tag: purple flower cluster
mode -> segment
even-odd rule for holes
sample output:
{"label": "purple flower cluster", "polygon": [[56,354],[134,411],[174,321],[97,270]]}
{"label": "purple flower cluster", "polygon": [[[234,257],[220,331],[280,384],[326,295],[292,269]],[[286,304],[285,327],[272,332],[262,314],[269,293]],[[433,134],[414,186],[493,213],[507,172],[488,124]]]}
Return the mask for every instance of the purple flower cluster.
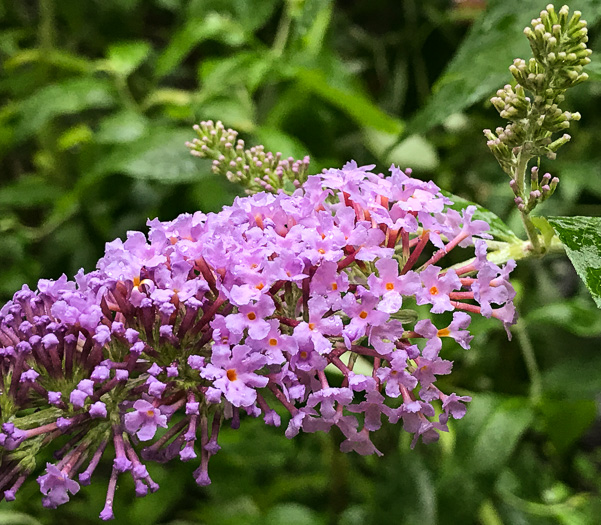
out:
{"label": "purple flower cluster", "polygon": [[[35,467],[38,451],[66,433],[71,437],[38,479],[47,508],[65,503],[92,475],[107,447],[115,453],[102,520],[113,518],[112,504],[119,474],[130,473],[139,496],[158,489],[143,462],[199,459],[194,476],[199,485],[209,485],[208,461],[219,450],[218,433],[224,419],[238,427],[241,411],[279,427],[282,413],[289,415],[285,436],[339,427],[345,437],[341,450],[380,454],[369,436],[386,421],[403,421],[404,429],[425,442],[435,441],[450,417],[462,418],[469,397],[443,393],[435,385],[437,376],[451,372],[452,362],[439,357],[443,338],[451,338],[467,350],[472,337],[467,330],[471,312],[497,318],[507,325],[514,321],[513,290],[507,279],[514,263],[500,267],[486,260],[486,222],[473,219],[474,207],[456,212],[434,183],[417,180],[393,166],[389,178],[369,172],[373,167],[348,163],[342,170],[332,169],[312,177],[292,195],[263,193],[239,199],[216,214],[184,214],[170,222],[149,221],[150,233],[128,232],[127,240],[108,243],[95,271],[53,281],[41,280],[35,292],[25,286],[0,311],[0,455],[0,488],[8,501]],[[437,263],[454,248],[475,245],[475,259],[459,269],[444,269]],[[446,322],[417,318],[426,311],[445,315]],[[370,366],[370,374],[354,371],[358,362]]]}

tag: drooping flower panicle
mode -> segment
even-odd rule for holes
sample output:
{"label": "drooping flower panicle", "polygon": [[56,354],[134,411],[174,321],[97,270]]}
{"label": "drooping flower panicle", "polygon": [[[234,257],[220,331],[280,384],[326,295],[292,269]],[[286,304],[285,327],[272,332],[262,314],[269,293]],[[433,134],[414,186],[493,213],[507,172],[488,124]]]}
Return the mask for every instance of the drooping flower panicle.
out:
{"label": "drooping flower panicle", "polygon": [[[389,178],[371,172],[373,166],[358,167],[354,162],[309,178],[293,195],[262,193],[239,199],[216,214],[183,214],[171,222],[149,221],[150,233],[129,232],[126,240],[108,243],[95,271],[53,281],[41,280],[35,292],[25,286],[0,311],[1,490],[8,501],[35,467],[37,453],[65,433],[73,436],[38,479],[46,507],[57,507],[88,482],[107,447],[115,453],[102,519],[113,518],[112,503],[119,474],[130,473],[139,496],[159,489],[144,466],[146,461],[197,460],[196,482],[209,485],[208,461],[218,450],[219,427],[225,419],[236,429],[242,412],[279,427],[282,413],[289,413],[286,437],[338,427],[345,436],[341,450],[380,454],[369,437],[384,421],[403,421],[404,429],[427,442],[435,441],[450,417],[462,418],[469,397],[443,393],[436,386],[437,376],[451,372],[452,362],[441,357],[442,338],[450,338],[469,349],[469,313],[498,318],[507,326],[514,321],[513,290],[507,279],[513,265],[500,267],[486,260],[486,223],[474,219],[472,207],[460,213],[447,207],[450,202],[434,183],[419,180],[393,166]],[[441,265],[450,250],[475,244],[475,261],[455,270]],[[426,307],[433,314],[453,312],[451,323],[417,318]],[[352,370],[358,358],[371,365],[374,371],[366,376]]]}

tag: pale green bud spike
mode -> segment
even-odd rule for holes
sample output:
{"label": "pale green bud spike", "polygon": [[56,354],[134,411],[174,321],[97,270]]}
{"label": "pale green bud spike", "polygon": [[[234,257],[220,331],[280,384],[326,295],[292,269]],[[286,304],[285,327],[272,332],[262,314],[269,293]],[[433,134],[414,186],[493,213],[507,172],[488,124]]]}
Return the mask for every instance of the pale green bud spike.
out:
{"label": "pale green bud spike", "polygon": [[199,137],[187,143],[192,155],[213,160],[212,167],[213,172],[223,175],[230,181],[244,186],[248,194],[256,193],[262,191],[277,193],[281,191],[291,192],[306,180],[308,175],[309,157],[299,160],[291,158],[283,159],[281,153],[265,152],[264,146],[256,146],[246,150],[244,141],[237,138],[238,133],[230,128],[226,130],[221,122],[204,121],[193,127]]}
{"label": "pale green bud spike", "polygon": [[[540,184],[533,172],[532,177],[525,176],[531,158],[544,156],[555,158],[557,150],[571,139],[565,131],[569,129],[570,122],[580,120],[580,113],[564,111],[560,106],[565,100],[564,94],[567,89],[586,80],[589,76],[582,70],[590,61],[591,50],[587,49],[588,33],[586,21],[581,19],[581,13],[577,11],[571,15],[567,4],[556,11],[551,3],[523,30],[532,51],[532,57],[527,60],[516,58],[509,70],[515,82],[515,86],[507,85],[497,91],[491,102],[502,118],[510,122],[503,128],[499,127],[493,132],[485,130],[487,145],[503,169],[512,178],[512,192],[523,197],[520,210],[535,250],[537,243],[534,226],[526,224],[528,215],[534,207],[552,194],[556,185],[550,182],[550,176]],[[559,132],[564,133],[560,138],[554,140],[553,135]]]}

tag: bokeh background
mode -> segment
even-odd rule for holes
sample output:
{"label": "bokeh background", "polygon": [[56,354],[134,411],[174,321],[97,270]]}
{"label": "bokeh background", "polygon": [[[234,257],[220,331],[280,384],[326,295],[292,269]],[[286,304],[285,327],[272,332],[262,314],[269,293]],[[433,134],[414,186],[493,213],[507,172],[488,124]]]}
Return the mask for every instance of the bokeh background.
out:
{"label": "bokeh background", "polygon": [[[519,235],[523,234],[505,177],[486,147],[481,129],[503,124],[487,99],[510,78],[507,68],[514,57],[528,58],[529,48],[521,29],[546,6],[542,0],[381,0],[336,2],[325,0],[5,0],[0,3],[0,302],[7,301],[22,284],[93,268],[106,243],[132,229],[144,230],[147,217],[169,220],[183,212],[217,211],[241,190],[209,172],[211,163],[190,156],[183,143],[195,136],[190,126],[202,119],[218,119],[240,131],[247,142],[298,157],[310,154],[313,173],[354,159],[386,170],[392,161],[498,213]],[[238,431],[224,430],[220,436],[222,451],[211,460],[212,486],[200,489],[193,482],[191,464],[152,465],[151,474],[162,486],[159,492],[137,501],[128,477],[122,475],[115,508],[118,524],[266,524],[270,525],[449,524],[597,524],[601,522],[601,420],[598,415],[601,387],[601,315],[564,256],[522,262],[514,277],[521,320],[510,343],[497,322],[474,320],[472,350],[445,348],[445,357],[456,360],[453,375],[440,380],[446,390],[474,396],[467,415],[436,443],[410,450],[410,437],[390,425],[375,436],[383,458],[340,454],[338,435],[301,435],[289,442],[281,429],[268,428],[260,421],[246,419]],[[543,160],[542,168],[560,177],[559,191],[540,211],[549,215],[601,215],[601,60],[594,53],[589,82],[568,92],[565,108],[583,113],[582,121],[573,126],[574,141],[562,149],[556,161]],[[110,465],[105,463],[93,483],[56,512],[42,509],[38,485],[31,478],[12,504],[0,503],[0,523],[10,525],[99,523]],[[600,51],[601,0],[569,1],[589,22],[592,50]]]}

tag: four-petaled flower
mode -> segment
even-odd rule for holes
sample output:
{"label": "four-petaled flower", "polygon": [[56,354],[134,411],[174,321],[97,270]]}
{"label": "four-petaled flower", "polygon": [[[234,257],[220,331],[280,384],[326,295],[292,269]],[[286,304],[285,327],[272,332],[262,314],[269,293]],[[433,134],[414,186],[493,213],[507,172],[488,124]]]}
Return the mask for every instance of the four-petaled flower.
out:
{"label": "four-petaled flower", "polygon": [[46,469],[46,474],[38,477],[37,482],[39,483],[41,492],[44,495],[43,502],[44,507],[50,508],[54,508],[69,501],[69,493],[74,495],[78,492],[80,488],[78,483],[68,477],[66,472],[61,471],[53,464],[47,462]]}
{"label": "four-petaled flower", "polygon": [[167,416],[161,413],[161,410],[148,401],[142,399],[136,401],[133,405],[134,411],[126,413],[124,417],[124,425],[127,431],[132,434],[136,434],[141,441],[147,441],[153,438],[159,426],[165,428],[167,427]]}

